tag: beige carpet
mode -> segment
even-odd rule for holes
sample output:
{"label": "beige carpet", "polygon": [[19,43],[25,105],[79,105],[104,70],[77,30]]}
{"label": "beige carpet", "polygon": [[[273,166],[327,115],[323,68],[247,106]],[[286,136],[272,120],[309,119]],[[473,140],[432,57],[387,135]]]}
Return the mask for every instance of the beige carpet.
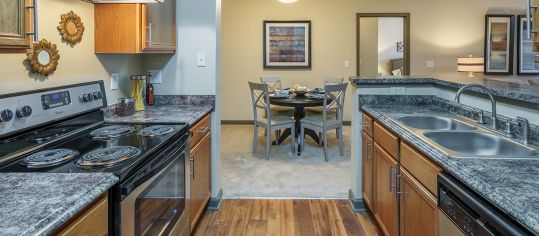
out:
{"label": "beige carpet", "polygon": [[266,140],[263,134],[263,129],[259,129],[258,153],[252,154],[253,127],[249,125],[222,125],[221,164],[220,177],[224,198],[339,198],[343,199],[348,197],[348,191],[351,185],[350,134],[350,127],[344,127],[343,134],[345,145],[345,156],[341,157],[338,150],[338,141],[334,131],[330,131],[329,138],[329,151],[330,161],[325,163],[322,147],[317,146],[312,139],[308,136],[303,157],[291,156],[290,138],[278,147],[272,146],[269,162],[264,157]]}

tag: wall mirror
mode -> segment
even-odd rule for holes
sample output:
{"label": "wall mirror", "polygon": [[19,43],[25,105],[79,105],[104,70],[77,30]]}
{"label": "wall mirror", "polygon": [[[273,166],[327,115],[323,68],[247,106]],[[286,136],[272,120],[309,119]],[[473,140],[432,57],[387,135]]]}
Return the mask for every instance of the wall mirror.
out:
{"label": "wall mirror", "polygon": [[80,17],[72,11],[68,13],[61,15],[61,20],[59,23],[58,29],[62,35],[62,39],[71,44],[75,44],[81,41],[85,29],[82,22]]}
{"label": "wall mirror", "polygon": [[36,33],[35,30],[36,19],[35,14],[35,8],[36,0],[0,0],[0,53],[23,53],[30,48],[31,43],[35,40]]}
{"label": "wall mirror", "polygon": [[58,64],[59,56],[57,48],[55,44],[53,44],[45,39],[42,39],[41,41],[34,43],[32,49],[29,49],[27,53],[27,58],[30,64],[31,71],[34,73],[42,74],[46,76],[50,75],[52,73],[56,70]]}
{"label": "wall mirror", "polygon": [[357,76],[398,76],[409,75],[410,71],[410,18],[408,13],[358,13],[357,18]]}

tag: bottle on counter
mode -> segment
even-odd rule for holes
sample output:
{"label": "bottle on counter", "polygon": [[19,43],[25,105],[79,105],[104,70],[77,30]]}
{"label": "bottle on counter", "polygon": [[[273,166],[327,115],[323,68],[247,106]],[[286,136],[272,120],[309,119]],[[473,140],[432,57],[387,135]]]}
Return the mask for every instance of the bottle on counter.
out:
{"label": "bottle on counter", "polygon": [[143,111],[145,108],[143,96],[144,86],[146,78],[146,76],[142,75],[132,75],[131,78],[131,96],[134,100],[134,103],[135,111]]}
{"label": "bottle on counter", "polygon": [[147,80],[148,82],[146,88],[146,103],[149,107],[150,106],[154,105],[154,89],[152,83],[151,85],[152,73],[150,72],[148,72]]}

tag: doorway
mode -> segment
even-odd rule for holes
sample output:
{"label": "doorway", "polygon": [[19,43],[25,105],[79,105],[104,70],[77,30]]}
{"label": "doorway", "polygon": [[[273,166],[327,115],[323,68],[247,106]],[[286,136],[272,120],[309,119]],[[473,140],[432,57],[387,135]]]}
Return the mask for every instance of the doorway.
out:
{"label": "doorway", "polygon": [[410,75],[410,13],[357,13],[357,54],[356,76],[397,76]]}

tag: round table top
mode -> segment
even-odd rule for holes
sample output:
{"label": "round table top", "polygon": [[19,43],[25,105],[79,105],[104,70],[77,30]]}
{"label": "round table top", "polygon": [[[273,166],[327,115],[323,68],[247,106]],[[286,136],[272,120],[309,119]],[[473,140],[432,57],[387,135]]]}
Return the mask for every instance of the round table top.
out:
{"label": "round table top", "polygon": [[290,107],[299,107],[297,108],[305,107],[314,107],[323,106],[324,99],[315,99],[309,98],[304,95],[300,95],[300,96],[293,94],[292,94],[287,98],[271,98],[270,96],[270,103],[273,105],[285,106]]}

